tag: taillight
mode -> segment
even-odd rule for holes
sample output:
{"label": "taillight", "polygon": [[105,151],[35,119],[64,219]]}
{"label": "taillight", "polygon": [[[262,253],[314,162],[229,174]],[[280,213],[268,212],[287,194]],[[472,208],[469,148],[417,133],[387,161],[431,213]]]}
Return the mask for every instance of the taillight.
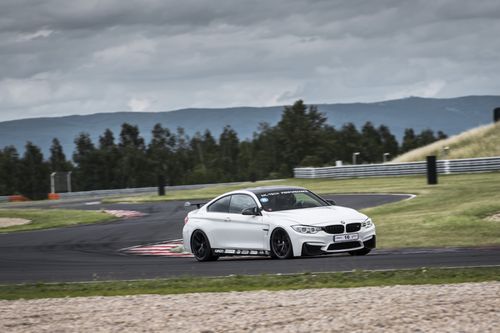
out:
{"label": "taillight", "polygon": [[184,224],[187,224],[189,220],[189,218],[187,215],[184,220]]}

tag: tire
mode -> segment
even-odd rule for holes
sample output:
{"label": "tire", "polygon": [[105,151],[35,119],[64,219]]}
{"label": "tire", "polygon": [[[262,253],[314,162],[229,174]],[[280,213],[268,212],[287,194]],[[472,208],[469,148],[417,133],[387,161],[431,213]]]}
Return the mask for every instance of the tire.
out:
{"label": "tire", "polygon": [[288,259],[293,257],[293,249],[291,241],[286,231],[280,228],[276,228],[273,232],[271,236],[270,245],[270,250],[271,248],[270,254],[272,258],[279,259]]}
{"label": "tire", "polygon": [[191,250],[194,256],[197,260],[201,262],[206,261],[213,261],[218,259],[219,256],[213,255],[208,238],[203,232],[199,230],[195,230],[191,237]]}
{"label": "tire", "polygon": [[371,252],[371,249],[365,247],[365,248],[357,250],[347,252],[351,255],[356,256],[362,256],[366,255]]}

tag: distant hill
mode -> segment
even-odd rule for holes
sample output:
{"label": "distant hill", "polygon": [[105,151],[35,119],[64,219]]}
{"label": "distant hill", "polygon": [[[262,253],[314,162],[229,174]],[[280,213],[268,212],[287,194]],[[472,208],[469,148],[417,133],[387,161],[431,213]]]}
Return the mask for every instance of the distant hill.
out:
{"label": "distant hill", "polygon": [[[73,139],[81,132],[89,132],[95,143],[106,128],[110,128],[118,138],[121,123],[126,122],[138,125],[143,137],[149,142],[151,128],[158,122],[172,130],[182,126],[189,135],[209,129],[215,136],[219,135],[225,125],[231,125],[237,132],[241,139],[251,138],[261,122],[276,124],[281,117],[283,106],[274,107],[240,107],[217,109],[187,109],[165,112],[126,112],[102,113],[90,115],[47,118],[37,118],[0,122],[0,148],[9,145],[14,145],[23,153],[26,141],[30,140],[42,148],[46,155],[53,137],[58,137],[63,145],[66,154],[69,159],[74,148]],[[358,128],[369,120],[376,125],[385,124],[400,140],[405,128],[413,128],[417,131],[427,128],[443,131],[450,136],[474,127],[492,122],[492,110],[500,105],[500,96],[467,96],[447,99],[421,98],[415,97],[372,103],[322,104],[317,105],[320,111],[326,114],[329,123],[339,128],[346,122],[353,122]]]}
{"label": "distant hill", "polygon": [[[500,156],[500,122],[493,124],[480,126],[443,140],[440,140],[428,145],[408,152],[394,159],[393,162],[409,162],[425,160],[427,155],[435,155],[439,159],[453,159],[466,158],[485,157]],[[442,148],[449,147],[446,151]]]}

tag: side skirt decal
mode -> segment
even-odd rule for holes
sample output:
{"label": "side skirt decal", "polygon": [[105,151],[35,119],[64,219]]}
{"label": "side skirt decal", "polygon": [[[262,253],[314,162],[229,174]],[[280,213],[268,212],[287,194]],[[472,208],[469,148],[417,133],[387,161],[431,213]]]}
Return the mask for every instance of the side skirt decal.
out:
{"label": "side skirt decal", "polygon": [[236,249],[224,249],[216,248],[218,249],[213,249],[214,254],[223,255],[249,255],[253,256],[257,255],[268,256],[270,253],[270,251],[264,250],[256,250]]}

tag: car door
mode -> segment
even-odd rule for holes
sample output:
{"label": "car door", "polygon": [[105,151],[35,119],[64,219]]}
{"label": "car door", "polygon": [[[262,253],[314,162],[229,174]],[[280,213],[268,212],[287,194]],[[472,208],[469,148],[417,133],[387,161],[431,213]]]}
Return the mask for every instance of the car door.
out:
{"label": "car door", "polygon": [[229,215],[229,206],[231,198],[230,195],[221,198],[209,205],[207,208],[205,228],[204,230],[209,238],[212,248],[227,248],[227,237],[226,233],[227,223],[230,220]]}
{"label": "car door", "polygon": [[258,207],[256,202],[250,195],[244,194],[233,194],[231,198],[227,223],[226,233],[225,236],[227,248],[246,249],[251,249],[260,250],[265,248],[265,239],[269,229],[269,226],[263,223],[263,217],[260,215],[243,215],[242,213],[244,209]]}

